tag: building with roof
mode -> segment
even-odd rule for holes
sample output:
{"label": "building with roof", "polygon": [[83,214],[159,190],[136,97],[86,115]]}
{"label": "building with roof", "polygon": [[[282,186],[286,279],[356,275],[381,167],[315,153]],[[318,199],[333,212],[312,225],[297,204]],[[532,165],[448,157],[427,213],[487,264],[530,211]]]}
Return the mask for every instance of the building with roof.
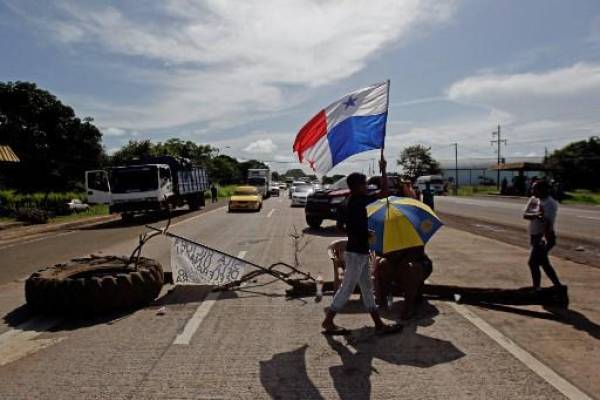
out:
{"label": "building with roof", "polygon": [[509,183],[513,182],[513,179],[520,175],[530,178],[535,177],[542,177],[546,176],[547,172],[543,165],[543,157],[506,157],[504,163],[498,166],[496,158],[458,158],[458,171],[455,165],[455,160],[439,160],[441,168],[441,173],[445,179],[453,182],[457,172],[459,186],[472,185],[479,185],[483,184],[496,185],[498,174],[498,170],[500,170],[500,181],[506,178]]}

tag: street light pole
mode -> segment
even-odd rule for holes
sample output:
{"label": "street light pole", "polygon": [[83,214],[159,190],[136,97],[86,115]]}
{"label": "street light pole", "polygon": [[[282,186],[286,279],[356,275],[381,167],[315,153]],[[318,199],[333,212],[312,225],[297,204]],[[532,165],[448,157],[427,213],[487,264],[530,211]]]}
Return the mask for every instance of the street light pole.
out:
{"label": "street light pole", "polygon": [[453,143],[455,150],[455,177],[454,194],[455,196],[458,195],[459,180],[458,175],[458,143]]}
{"label": "street light pole", "polygon": [[492,145],[497,144],[497,190],[500,190],[500,165],[502,160],[501,153],[501,144],[507,145],[507,140],[501,138],[501,128],[499,124],[497,127],[497,131],[492,131],[492,137],[497,136],[497,140],[491,140],[490,142]]}

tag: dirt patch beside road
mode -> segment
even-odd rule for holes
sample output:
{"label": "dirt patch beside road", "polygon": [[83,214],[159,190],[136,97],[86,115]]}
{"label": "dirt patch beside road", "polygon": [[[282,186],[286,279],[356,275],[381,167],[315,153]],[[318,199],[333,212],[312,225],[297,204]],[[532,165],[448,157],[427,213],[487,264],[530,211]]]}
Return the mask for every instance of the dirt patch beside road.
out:
{"label": "dirt patch beside road", "polygon": [[[529,237],[526,230],[522,228],[500,223],[492,223],[487,220],[479,220],[481,219],[453,215],[439,212],[437,213],[447,226],[497,240],[507,243],[525,248],[529,248]],[[566,259],[578,263],[600,268],[600,240],[587,240],[558,234],[557,245],[550,253],[554,256]]]}

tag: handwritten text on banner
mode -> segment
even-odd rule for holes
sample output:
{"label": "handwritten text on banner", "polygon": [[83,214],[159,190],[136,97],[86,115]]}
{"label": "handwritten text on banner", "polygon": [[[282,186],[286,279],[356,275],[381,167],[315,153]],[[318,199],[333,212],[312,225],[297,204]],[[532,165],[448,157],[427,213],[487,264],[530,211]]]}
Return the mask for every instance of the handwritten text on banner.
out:
{"label": "handwritten text on banner", "polygon": [[223,285],[239,279],[243,274],[247,263],[237,258],[220,253],[202,245],[191,242],[181,238],[172,238],[171,255],[171,266],[175,285]]}

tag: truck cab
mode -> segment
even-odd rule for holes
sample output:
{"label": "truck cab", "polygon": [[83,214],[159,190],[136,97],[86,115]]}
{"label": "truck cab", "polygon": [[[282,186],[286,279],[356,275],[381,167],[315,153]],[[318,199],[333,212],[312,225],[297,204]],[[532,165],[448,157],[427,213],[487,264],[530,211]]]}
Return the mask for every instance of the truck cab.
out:
{"label": "truck cab", "polygon": [[162,156],[148,159],[146,163],[139,161],[126,165],[114,167],[104,170],[86,171],[86,188],[88,196],[88,202],[93,203],[110,204],[110,212],[121,213],[123,219],[129,219],[135,214],[169,209],[188,204],[191,210],[195,210],[204,205],[204,191],[208,189],[208,178],[204,169],[193,166],[187,159],[170,156]]}

